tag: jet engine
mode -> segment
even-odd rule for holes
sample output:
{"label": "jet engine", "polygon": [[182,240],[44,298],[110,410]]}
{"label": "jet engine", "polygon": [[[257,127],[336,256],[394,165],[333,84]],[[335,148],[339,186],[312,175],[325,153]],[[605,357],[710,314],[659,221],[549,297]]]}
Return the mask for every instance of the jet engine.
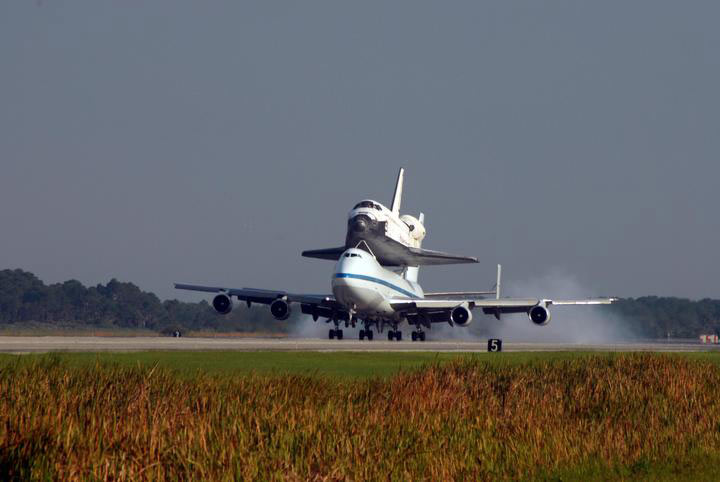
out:
{"label": "jet engine", "polygon": [[402,215],[400,218],[408,227],[410,231],[410,235],[416,240],[420,241],[424,238],[426,234],[426,230],[422,223],[416,218],[410,215]]}
{"label": "jet engine", "polygon": [[472,314],[466,305],[461,305],[452,309],[450,313],[450,321],[455,325],[462,327],[468,326],[472,320]]}
{"label": "jet engine", "polygon": [[541,326],[545,325],[549,322],[551,318],[551,314],[546,305],[542,304],[538,304],[530,309],[528,312],[528,316],[531,321],[535,324]]}
{"label": "jet engine", "polygon": [[270,308],[271,313],[276,320],[284,320],[288,319],[291,313],[291,309],[289,303],[285,300],[281,299],[277,299],[271,303]]}
{"label": "jet engine", "polygon": [[212,303],[213,308],[220,314],[227,314],[231,312],[233,308],[237,305],[237,302],[234,302],[230,296],[224,293],[221,293],[213,298]]}

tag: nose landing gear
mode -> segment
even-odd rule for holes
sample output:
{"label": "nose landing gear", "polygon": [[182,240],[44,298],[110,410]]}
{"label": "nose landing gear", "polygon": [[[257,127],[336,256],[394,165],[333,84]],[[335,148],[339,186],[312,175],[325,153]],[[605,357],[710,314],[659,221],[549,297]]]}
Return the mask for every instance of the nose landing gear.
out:
{"label": "nose landing gear", "polygon": [[417,330],[412,332],[412,341],[421,341],[425,342],[426,336],[425,332],[421,330]]}

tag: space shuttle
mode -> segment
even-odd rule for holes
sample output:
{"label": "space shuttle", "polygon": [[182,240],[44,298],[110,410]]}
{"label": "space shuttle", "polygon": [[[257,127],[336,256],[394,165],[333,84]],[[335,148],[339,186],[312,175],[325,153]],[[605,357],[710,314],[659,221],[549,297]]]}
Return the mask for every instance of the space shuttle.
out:
{"label": "space shuttle", "polygon": [[400,214],[403,189],[404,169],[400,168],[397,179],[392,203],[390,209],[375,200],[364,200],[356,204],[348,214],[347,231],[345,245],[338,247],[303,251],[302,256],[336,261],[348,248],[359,248],[368,251],[375,257],[380,265],[391,267],[417,267],[427,265],[441,265],[471,263],[478,263],[477,257],[461,256],[421,248],[421,244],[427,233],[424,223],[424,214],[420,213],[418,217],[407,214]]}

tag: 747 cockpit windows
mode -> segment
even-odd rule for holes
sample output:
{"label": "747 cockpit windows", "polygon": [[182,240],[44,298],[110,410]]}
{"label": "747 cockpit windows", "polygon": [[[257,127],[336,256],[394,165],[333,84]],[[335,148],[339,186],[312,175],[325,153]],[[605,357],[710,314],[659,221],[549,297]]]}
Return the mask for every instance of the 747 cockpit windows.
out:
{"label": "747 cockpit windows", "polygon": [[361,258],[363,257],[359,254],[353,253],[347,253],[343,256],[347,258],[352,257],[357,257]]}

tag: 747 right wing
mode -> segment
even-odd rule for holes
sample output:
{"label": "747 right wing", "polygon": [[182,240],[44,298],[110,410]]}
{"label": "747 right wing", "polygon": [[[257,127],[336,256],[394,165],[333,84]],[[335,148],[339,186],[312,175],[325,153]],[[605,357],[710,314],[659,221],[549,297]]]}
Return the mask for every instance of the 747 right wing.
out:
{"label": "747 right wing", "polygon": [[475,309],[481,309],[485,315],[493,315],[500,320],[500,314],[527,313],[531,320],[537,324],[545,324],[550,318],[549,305],[607,305],[617,301],[617,298],[596,298],[576,300],[558,300],[531,298],[522,299],[514,298],[484,299],[478,297],[465,299],[413,299],[401,298],[390,300],[391,305],[395,311],[403,313],[413,324],[416,320],[424,321],[426,325],[430,323],[447,322],[453,323],[453,314],[457,308],[469,312]]}
{"label": "747 right wing", "polygon": [[213,307],[220,313],[229,313],[232,309],[233,304],[232,299],[234,297],[247,303],[248,307],[253,303],[270,305],[271,312],[277,319],[285,319],[290,315],[290,303],[298,303],[303,314],[312,315],[316,321],[319,317],[342,320],[347,320],[349,315],[346,309],[336,301],[333,295],[315,294],[295,294],[280,290],[270,290],[251,288],[229,288],[213,286],[196,285],[176,283],[174,288],[178,289],[211,293],[218,293],[212,301]]}
{"label": "747 right wing", "polygon": [[250,288],[229,288],[210,286],[184,284],[176,283],[174,288],[178,289],[223,294],[236,297],[240,300],[252,303],[266,304],[268,305],[277,299],[284,299],[289,302],[325,304],[329,305],[335,303],[333,295],[311,294],[294,294],[279,290],[270,290]]}

